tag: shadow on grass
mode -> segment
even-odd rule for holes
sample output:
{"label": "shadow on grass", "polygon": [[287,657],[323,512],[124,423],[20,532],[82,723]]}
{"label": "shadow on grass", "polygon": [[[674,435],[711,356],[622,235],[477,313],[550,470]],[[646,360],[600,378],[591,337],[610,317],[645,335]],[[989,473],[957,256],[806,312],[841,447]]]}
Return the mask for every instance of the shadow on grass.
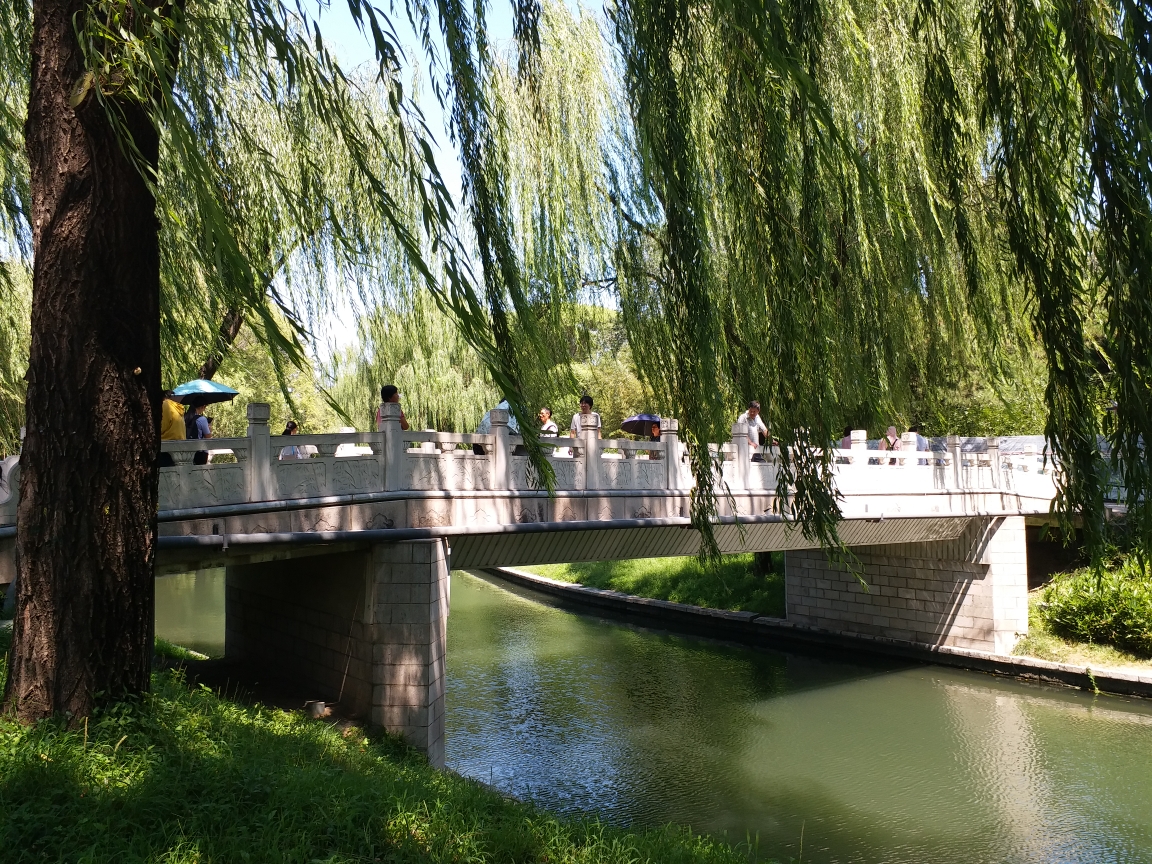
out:
{"label": "shadow on grass", "polygon": [[674,828],[630,834],[593,823],[565,822],[530,806],[504,798],[477,783],[430,768],[422,757],[392,737],[333,727],[292,712],[229,702],[205,687],[188,688],[179,669],[155,674],[152,692],[139,701],[114,704],[74,731],[53,720],[29,728],[0,717],[0,844],[4,861],[325,862],[605,862],[646,860],[664,862],[745,862],[749,853]]}

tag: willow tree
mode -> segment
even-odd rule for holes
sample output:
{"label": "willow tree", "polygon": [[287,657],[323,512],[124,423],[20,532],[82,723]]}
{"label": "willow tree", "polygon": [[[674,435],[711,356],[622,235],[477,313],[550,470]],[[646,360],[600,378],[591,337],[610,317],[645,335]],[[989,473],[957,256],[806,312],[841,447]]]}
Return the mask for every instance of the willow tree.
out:
{"label": "willow tree", "polygon": [[[601,50],[559,4],[547,6],[535,59],[516,58],[492,75],[497,104],[521,107],[494,115],[507,125],[509,187],[520,231],[542,239],[520,244],[527,267],[577,214],[590,214],[595,226],[578,231],[589,270],[577,278],[612,292],[624,312],[639,371],[667,408],[681,417],[701,494],[692,510],[702,528],[715,510],[706,442],[723,437],[736,404],[759,397],[782,445],[781,507],[827,544],[835,545],[838,514],[825,442],[838,438],[841,419],[864,408],[874,417],[900,413],[915,387],[944,387],[965,365],[1003,376],[1036,334],[1047,358],[1047,433],[1058,460],[1061,513],[1081,518],[1089,548],[1100,550],[1105,466],[1097,431],[1108,432],[1114,469],[1123,473],[1131,517],[1152,549],[1148,509],[1150,409],[1148,248],[1150,224],[1148,84],[1151,79],[1147,9],[1135,3],[813,0],[764,5],[733,0],[621,0],[606,7],[612,61],[590,78],[581,58]],[[610,106],[592,123],[577,110],[581,103]],[[1119,405],[1106,426],[1099,405],[1111,398]],[[1098,318],[1095,358],[1084,328]],[[553,176],[566,191],[562,197],[548,191]]]}
{"label": "willow tree", "polygon": [[[108,699],[147,688],[151,660],[162,317],[182,336],[219,324],[219,310],[238,309],[253,316],[264,340],[290,352],[303,328],[281,332],[274,317],[278,273],[293,259],[301,269],[347,263],[387,242],[386,261],[401,257],[449,300],[426,263],[429,248],[451,269],[459,250],[451,234],[451,206],[423,138],[422,120],[404,95],[395,43],[374,11],[355,2],[351,6],[375,42],[385,111],[365,109],[354,84],[314,39],[309,23],[280,3],[207,2],[150,7],[132,2],[5,1],[0,78],[27,94],[26,120],[5,91],[3,204],[10,249],[30,239],[33,273],[30,349],[17,547],[21,579],[5,705],[26,720],[61,712],[85,716],[101,693]],[[345,176],[318,182],[318,163],[336,149]],[[22,120],[27,163],[14,153]]]}
{"label": "willow tree", "polygon": [[[843,405],[855,400],[884,407],[907,386],[911,345],[933,339],[928,369],[976,346],[996,357],[1018,313],[1013,286],[1021,286],[1048,361],[1048,435],[1060,460],[1061,506],[1082,515],[1090,545],[1099,548],[1104,492],[1093,363],[1084,323],[1099,307],[1105,391],[1118,405],[1106,429],[1145,547],[1152,548],[1148,441],[1152,435],[1152,173],[1148,100],[1152,61],[1148,7],[1132,0],[786,0],[621,0],[608,9],[620,88],[607,146],[579,182],[611,204],[588,209],[601,224],[583,239],[606,260],[644,380],[682,418],[700,491],[692,512],[701,528],[715,511],[706,440],[722,436],[733,400],[759,394],[784,446],[781,499],[810,533],[834,544],[837,513],[826,449]],[[510,171],[508,117],[491,86],[499,62],[488,39],[484,2],[408,0],[460,153],[472,242],[467,254],[453,236],[451,207],[401,88],[387,18],[358,0],[348,6],[371,35],[395,123],[408,122],[418,146],[399,149],[397,181],[418,204],[421,237],[414,236],[352,115],[347,79],[321,47],[317,22],[274,0],[199,0],[149,7],[132,0],[37,0],[31,20],[24,0],[4,0],[0,55],[5,81],[27,81],[28,196],[12,195],[12,111],[4,115],[2,207],[29,226],[34,260],[31,342],[18,542],[22,583],[6,702],[25,718],[89,710],[97,690],[114,696],[146,687],[155,529],[161,249],[156,192],[167,175],[181,177],[192,197],[196,260],[260,310],[273,264],[290,251],[245,243],[220,165],[206,147],[221,88],[249,67],[271,106],[294,99],[347,146],[370,205],[444,312],[451,313],[526,429],[541,358],[555,357],[546,332],[573,287],[570,249],[518,243],[516,213],[533,212],[541,238],[576,239],[552,194],[537,208],[518,206]],[[514,2],[517,93],[544,127],[550,102],[539,0]],[[542,465],[540,447],[529,434],[528,453]],[[258,153],[259,137],[239,138]]]}
{"label": "willow tree", "polygon": [[439,309],[426,291],[415,291],[373,308],[359,322],[357,344],[337,354],[328,372],[332,397],[360,428],[374,429],[380,386],[389,382],[400,388],[405,415],[414,428],[430,428],[460,432],[473,432],[485,413],[503,398],[493,384],[491,375],[474,348],[463,338],[453,318]]}

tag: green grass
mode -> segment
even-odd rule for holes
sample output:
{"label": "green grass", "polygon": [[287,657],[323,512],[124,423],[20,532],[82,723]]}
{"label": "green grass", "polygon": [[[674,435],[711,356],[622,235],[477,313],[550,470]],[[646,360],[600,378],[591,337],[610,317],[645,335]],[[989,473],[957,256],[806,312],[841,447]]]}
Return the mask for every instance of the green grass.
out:
{"label": "green grass", "polygon": [[1152,656],[1152,570],[1134,556],[1120,556],[1097,576],[1089,567],[1058,575],[1047,585],[1033,593],[1030,603],[1030,634],[1024,648],[1034,656],[1044,656],[1036,652],[1060,653],[1059,643],[1077,646],[1081,653],[1089,650],[1110,661],[1109,665],[1148,665]]}
{"label": "green grass", "polygon": [[156,637],[154,643],[156,656],[177,661],[196,661],[209,659],[207,655],[172,643],[160,637]]}
{"label": "green grass", "polygon": [[75,729],[53,720],[29,728],[0,717],[0,858],[7,864],[28,861],[107,862],[167,862],[171,864],[226,862],[398,862],[551,862],[668,862],[730,864],[749,861],[750,853],[673,827],[631,833],[592,822],[567,822],[531,806],[509,800],[479,784],[429,767],[422,757],[394,739],[304,718],[303,714],[234,703],[203,687],[188,688],[179,669],[154,674],[152,692],[140,700],[114,704]]}
{"label": "green grass", "polygon": [[614,590],[633,595],[719,609],[756,612],[768,616],[783,617],[785,612],[783,569],[778,556],[775,571],[764,574],[756,573],[753,554],[724,556],[717,570],[711,573],[694,557],[680,557],[532,566],[523,569],[555,579],[598,588]]}

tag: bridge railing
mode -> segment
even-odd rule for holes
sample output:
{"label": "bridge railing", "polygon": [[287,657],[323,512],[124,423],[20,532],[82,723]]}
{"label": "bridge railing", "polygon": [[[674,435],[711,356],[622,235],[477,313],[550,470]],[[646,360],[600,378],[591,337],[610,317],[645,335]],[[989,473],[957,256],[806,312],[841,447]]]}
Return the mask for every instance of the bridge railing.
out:
{"label": "bridge railing", "polygon": [[[509,433],[507,411],[492,410],[490,434],[471,434],[401,430],[399,405],[383,404],[378,431],[316,435],[270,436],[268,405],[249,404],[247,437],[162,442],[174,465],[160,469],[160,508],[170,510],[253,502],[319,498],[383,492],[418,491],[472,492],[539,489],[542,485],[533,474],[521,436]],[[917,435],[904,435],[898,452],[870,449],[865,431],[853,431],[849,448],[835,448],[834,480],[842,495],[917,494],[939,491],[1002,491],[1049,499],[1055,492],[1052,463],[1032,445],[1001,453],[999,439],[948,438],[931,440],[928,450],[917,450]],[[675,419],[664,419],[660,440],[599,439],[593,434],[541,438],[559,490],[680,491],[695,485]],[[770,493],[776,491],[780,453],[775,446],[757,448],[750,444],[745,423],[732,426],[730,440],[711,446],[718,461],[717,479],[731,490]],[[18,456],[0,462],[0,525],[15,523],[19,473]],[[197,454],[209,447],[216,455],[210,464],[198,464]]]}

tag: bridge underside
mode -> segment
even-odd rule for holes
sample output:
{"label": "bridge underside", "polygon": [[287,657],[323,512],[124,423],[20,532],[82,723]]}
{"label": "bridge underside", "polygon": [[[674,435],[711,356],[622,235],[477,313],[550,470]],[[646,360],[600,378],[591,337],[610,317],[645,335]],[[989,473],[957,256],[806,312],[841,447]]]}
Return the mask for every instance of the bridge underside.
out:
{"label": "bridge underside", "polygon": [[[700,548],[701,534],[689,525],[685,519],[654,519],[593,523],[543,523],[497,527],[491,530],[455,531],[448,529],[397,529],[269,534],[217,534],[184,538],[162,537],[157,566],[158,575],[246,563],[257,563],[333,554],[411,540],[444,537],[451,551],[451,566],[457,569],[696,555]],[[850,547],[950,540],[960,536],[975,521],[985,521],[985,517],[844,520],[840,527],[841,539]],[[794,524],[776,521],[715,525],[715,537],[722,553],[804,550],[818,549],[820,544],[808,538]]]}
{"label": "bridge underside", "polygon": [[[443,759],[444,678],[450,570],[525,563],[694,554],[699,546],[695,532],[680,525],[530,532],[398,540],[333,538],[331,543],[253,545],[236,536],[227,549],[208,550],[193,560],[184,549],[179,561],[168,552],[164,567],[227,566],[226,654],[276,676],[304,683],[348,712],[403,735],[437,762]],[[734,526],[720,526],[718,538],[724,551],[785,549],[787,617],[795,626],[882,639],[1007,653],[1027,627],[1027,564],[1023,517],[973,517],[947,520],[917,519],[843,525],[844,533],[868,583],[865,590],[851,571],[832,561],[789,526],[777,523],[746,526],[743,534]]]}

